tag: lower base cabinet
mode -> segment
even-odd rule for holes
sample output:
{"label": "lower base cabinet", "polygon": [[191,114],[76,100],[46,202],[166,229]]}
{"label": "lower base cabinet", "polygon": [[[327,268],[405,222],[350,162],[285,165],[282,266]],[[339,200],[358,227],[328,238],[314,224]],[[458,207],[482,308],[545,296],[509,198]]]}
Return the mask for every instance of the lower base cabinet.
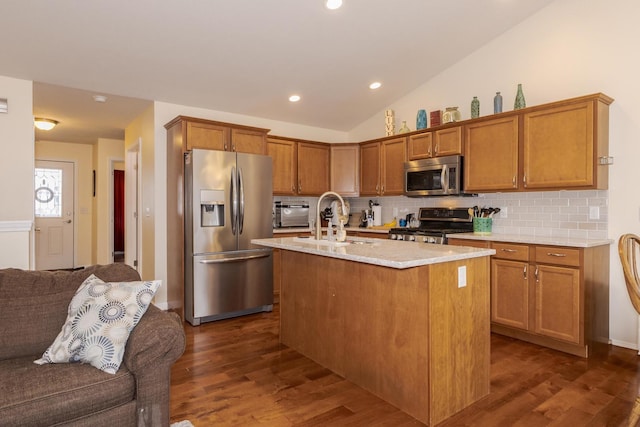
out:
{"label": "lower base cabinet", "polygon": [[[609,246],[602,246],[583,248],[518,244],[494,241],[489,243],[496,252],[491,261],[491,328],[493,332],[520,339],[583,357],[587,357],[606,348],[609,338]],[[478,246],[477,241],[450,238],[449,244],[465,246]]]}

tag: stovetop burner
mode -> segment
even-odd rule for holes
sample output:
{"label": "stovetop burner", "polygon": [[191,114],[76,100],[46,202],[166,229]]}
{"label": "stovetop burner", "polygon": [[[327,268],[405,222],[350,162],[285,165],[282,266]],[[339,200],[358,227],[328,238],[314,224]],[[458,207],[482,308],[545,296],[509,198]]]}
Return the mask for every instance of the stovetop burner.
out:
{"label": "stovetop burner", "polygon": [[420,208],[418,216],[420,223],[419,227],[415,228],[392,228],[389,232],[389,239],[396,240],[414,241],[428,243],[447,244],[447,234],[470,232],[473,230],[472,217],[469,213],[467,208]]}

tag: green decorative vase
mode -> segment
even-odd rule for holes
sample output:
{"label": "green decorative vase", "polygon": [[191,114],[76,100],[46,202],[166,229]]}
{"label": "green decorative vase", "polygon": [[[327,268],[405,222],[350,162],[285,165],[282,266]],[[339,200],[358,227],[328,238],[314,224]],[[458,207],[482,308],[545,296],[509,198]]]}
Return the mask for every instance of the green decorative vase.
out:
{"label": "green decorative vase", "polygon": [[478,96],[474,96],[472,101],[471,104],[471,118],[478,118],[480,114],[480,103],[477,97]]}
{"label": "green decorative vase", "polygon": [[514,106],[514,110],[521,109],[525,108],[526,106],[525,98],[522,89],[522,85],[518,84],[516,97],[515,99]]}

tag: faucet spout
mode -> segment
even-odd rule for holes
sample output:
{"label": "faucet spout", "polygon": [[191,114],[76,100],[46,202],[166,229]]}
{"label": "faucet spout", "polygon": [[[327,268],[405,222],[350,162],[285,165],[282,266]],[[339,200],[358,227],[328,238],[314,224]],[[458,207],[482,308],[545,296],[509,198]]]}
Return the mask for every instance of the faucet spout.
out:
{"label": "faucet spout", "polygon": [[315,224],[316,224],[315,236],[316,240],[320,241],[322,237],[321,230],[320,207],[321,202],[325,197],[330,196],[334,196],[340,200],[343,212],[347,211],[343,198],[337,193],[332,191],[327,191],[321,195],[318,199],[316,211],[316,220]]}

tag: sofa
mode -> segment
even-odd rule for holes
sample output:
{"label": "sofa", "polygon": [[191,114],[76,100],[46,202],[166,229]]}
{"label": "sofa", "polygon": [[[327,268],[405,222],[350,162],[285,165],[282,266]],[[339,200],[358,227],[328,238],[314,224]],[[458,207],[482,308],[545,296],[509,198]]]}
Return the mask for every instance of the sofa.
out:
{"label": "sofa", "polygon": [[106,282],[128,282],[141,281],[137,271],[123,263],[89,267],[74,271],[28,271],[16,269],[0,269],[0,425],[15,426],[169,426],[169,395],[171,366],[183,353],[185,346],[185,336],[181,320],[177,314],[163,311],[151,304],[129,335],[120,367],[115,374],[104,372],[86,363],[63,363],[39,365],[34,363],[58,336],[66,319],[69,304],[79,286],[92,274]]}

